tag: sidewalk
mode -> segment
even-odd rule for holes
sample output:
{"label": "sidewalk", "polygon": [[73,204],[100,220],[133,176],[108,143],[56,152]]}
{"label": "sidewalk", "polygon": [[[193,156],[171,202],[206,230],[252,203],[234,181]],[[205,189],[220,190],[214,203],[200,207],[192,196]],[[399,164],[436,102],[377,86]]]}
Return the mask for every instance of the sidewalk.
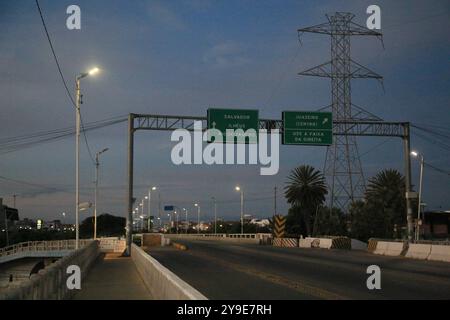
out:
{"label": "sidewalk", "polygon": [[131,258],[127,257],[121,257],[121,255],[116,253],[107,253],[104,257],[99,259],[90,271],[86,279],[82,281],[81,290],[76,293],[73,299],[76,300],[152,300],[151,295],[141,278]]}

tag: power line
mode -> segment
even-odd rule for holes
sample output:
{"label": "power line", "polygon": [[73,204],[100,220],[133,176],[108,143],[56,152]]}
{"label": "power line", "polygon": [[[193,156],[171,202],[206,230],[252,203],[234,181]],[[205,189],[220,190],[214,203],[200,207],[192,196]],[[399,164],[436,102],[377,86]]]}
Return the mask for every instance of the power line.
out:
{"label": "power line", "polygon": [[[75,127],[69,127],[67,128],[53,130],[37,132],[37,133],[8,138],[0,142],[0,154],[5,154],[21,150],[26,148],[33,147],[37,145],[43,144],[55,141],[71,136],[75,134]],[[120,116],[109,119],[87,123],[85,131],[95,130],[120,123],[127,121],[127,120],[124,116]]]}
{"label": "power line", "polygon": [[[52,52],[54,60],[56,64],[62,81],[68,96],[73,106],[76,108],[76,104],[71,94],[61,68],[55,51],[48,31],[38,0],[35,0],[41,19],[47,38],[48,41]],[[81,113],[80,112],[80,117],[82,130],[87,150],[92,162],[95,164],[95,161],[89,145],[87,137],[85,131],[83,122],[81,117]]]}
{"label": "power line", "polygon": [[73,105],[76,106],[75,102],[71,94],[61,68],[56,54],[49,34],[43,15],[38,0],[35,0],[40,16],[46,35],[48,41],[53,55],[54,60],[56,64],[62,81],[68,95]]}
{"label": "power line", "polygon": [[424,162],[424,165],[431,168],[432,169],[436,171],[447,175],[450,176],[450,172],[445,170],[432,165],[428,163]]}

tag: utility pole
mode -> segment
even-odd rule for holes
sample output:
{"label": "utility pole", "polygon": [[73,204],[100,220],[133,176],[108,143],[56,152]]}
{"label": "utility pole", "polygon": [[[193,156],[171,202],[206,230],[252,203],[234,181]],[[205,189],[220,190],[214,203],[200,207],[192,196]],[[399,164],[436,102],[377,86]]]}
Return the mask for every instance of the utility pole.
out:
{"label": "utility pole", "polygon": [[412,189],[411,182],[412,181],[411,174],[411,164],[410,133],[410,124],[408,123],[403,124],[404,134],[403,138],[404,152],[404,157],[405,179],[406,202],[407,212],[407,233],[408,241],[411,242],[413,238],[413,218],[412,203],[412,199],[416,198],[416,195],[412,193]]}
{"label": "utility pole", "polygon": [[17,195],[15,193],[13,196],[13,207],[16,208],[16,199]]}

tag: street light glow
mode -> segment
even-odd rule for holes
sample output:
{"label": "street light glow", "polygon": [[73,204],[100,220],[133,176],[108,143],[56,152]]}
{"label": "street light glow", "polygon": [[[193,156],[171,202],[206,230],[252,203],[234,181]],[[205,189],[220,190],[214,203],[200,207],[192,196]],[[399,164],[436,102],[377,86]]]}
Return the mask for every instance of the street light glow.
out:
{"label": "street light glow", "polygon": [[154,185],[151,189],[153,191],[157,189]]}
{"label": "street light glow", "polygon": [[198,207],[198,204],[196,203],[193,205],[196,207]]}
{"label": "street light glow", "polygon": [[88,74],[92,76],[93,75],[97,74],[100,70],[98,67],[94,67],[94,68],[88,71]]}
{"label": "street light glow", "polygon": [[411,155],[415,157],[416,157],[420,154],[416,151],[411,151]]}
{"label": "street light glow", "polygon": [[236,186],[235,189],[236,191],[240,191],[242,189],[238,186]]}
{"label": "street light glow", "polygon": [[146,201],[148,198],[148,196],[145,196]]}

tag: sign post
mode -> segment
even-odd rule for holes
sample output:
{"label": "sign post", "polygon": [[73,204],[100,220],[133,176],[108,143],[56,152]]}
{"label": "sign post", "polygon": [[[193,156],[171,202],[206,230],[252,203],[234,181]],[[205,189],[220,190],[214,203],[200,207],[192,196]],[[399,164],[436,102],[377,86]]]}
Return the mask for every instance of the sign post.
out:
{"label": "sign post", "polygon": [[333,140],[333,120],[331,112],[307,112],[285,111],[282,114],[284,128],[283,133],[283,139],[282,144],[287,145],[331,145]]}

